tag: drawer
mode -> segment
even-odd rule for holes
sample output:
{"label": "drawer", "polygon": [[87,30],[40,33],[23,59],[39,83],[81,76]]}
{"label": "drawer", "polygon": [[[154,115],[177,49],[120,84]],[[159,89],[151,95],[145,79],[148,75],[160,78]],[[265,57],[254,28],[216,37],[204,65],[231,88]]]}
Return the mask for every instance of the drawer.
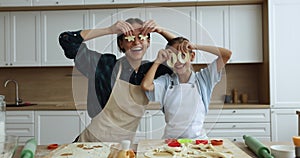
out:
{"label": "drawer", "polygon": [[206,122],[270,122],[270,109],[225,109],[222,110],[210,110],[207,115],[205,121]]}
{"label": "drawer", "polygon": [[34,123],[34,111],[6,111],[6,123]]}
{"label": "drawer", "polygon": [[23,136],[34,136],[34,124],[6,124],[6,134],[10,135]]}
{"label": "drawer", "polygon": [[[233,137],[215,137],[208,135],[208,137],[210,137],[212,139],[216,138],[217,140],[218,138],[220,139],[224,138],[222,139],[227,139],[233,142],[244,142],[244,141],[243,137],[239,136]],[[271,138],[269,137],[255,137],[256,139],[263,142],[267,142],[271,141]]]}
{"label": "drawer", "polygon": [[233,137],[237,136],[242,138],[243,135],[260,136],[265,136],[269,137],[270,135],[270,124],[268,123],[205,123],[204,126],[205,130],[206,128],[207,135],[214,137]]}

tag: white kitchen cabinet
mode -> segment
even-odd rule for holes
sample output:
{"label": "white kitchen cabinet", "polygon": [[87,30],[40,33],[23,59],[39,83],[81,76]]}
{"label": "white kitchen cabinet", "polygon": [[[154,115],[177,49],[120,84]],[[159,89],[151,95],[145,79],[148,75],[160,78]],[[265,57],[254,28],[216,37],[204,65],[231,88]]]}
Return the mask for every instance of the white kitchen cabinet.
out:
{"label": "white kitchen cabinet", "polygon": [[144,0],[144,3],[164,3],[169,2],[167,3],[172,2],[197,2],[197,0]]}
{"label": "white kitchen cabinet", "polygon": [[291,142],[293,136],[298,136],[298,116],[296,113],[297,110],[300,110],[300,109],[271,109],[271,120],[272,128],[271,126],[272,134],[272,141],[278,141],[287,142]]}
{"label": "white kitchen cabinet", "polygon": [[300,14],[300,1],[296,0],[271,0],[268,2],[269,28],[269,37],[270,83],[270,92],[271,114],[272,141],[291,141],[293,136],[298,136],[298,119],[296,114],[296,110],[300,110],[300,99],[299,95],[300,91],[300,84],[298,78],[300,77],[300,73],[298,69],[300,65],[299,61],[300,55],[297,50],[299,50],[300,48],[299,42],[297,42],[300,35],[300,22],[296,20]]}
{"label": "white kitchen cabinet", "polygon": [[[90,10],[89,13],[89,27],[93,29],[98,28],[103,28],[108,27],[112,25],[116,22],[117,16],[116,18],[117,9],[100,9],[98,10]],[[90,48],[91,49],[101,53],[114,53],[118,57],[122,56],[122,54],[118,51],[117,46],[117,36],[115,35],[106,35],[101,37],[90,40],[86,42]]]}
{"label": "white kitchen cabinet", "polygon": [[161,139],[164,133],[165,125],[166,125],[165,121],[165,117],[163,112],[160,110],[147,110],[145,114],[146,124],[145,129],[146,127],[146,138],[149,139]]}
{"label": "white kitchen cabinet", "polygon": [[85,0],[85,4],[87,5],[92,4],[124,4],[139,3],[143,3],[143,0]]}
{"label": "white kitchen cabinet", "polygon": [[10,56],[10,61],[9,65],[16,66],[40,66],[41,62],[41,58],[40,37],[40,12],[30,11],[28,12],[10,12],[10,52],[9,50]]}
{"label": "white kitchen cabinet", "polygon": [[243,141],[243,135],[250,135],[255,137],[260,140],[266,140],[270,141],[271,130],[270,121],[270,109],[231,109],[215,110],[213,109],[209,111],[204,124],[208,137],[228,138],[229,140],[236,141]]}
{"label": "white kitchen cabinet", "polygon": [[145,114],[141,119],[139,125],[137,129],[135,138],[134,139],[133,144],[139,144],[137,143],[141,140],[143,140],[147,139],[146,124],[146,119]]}
{"label": "white kitchen cabinet", "polygon": [[36,6],[53,6],[68,5],[84,5],[84,0],[33,0],[33,5]]}
{"label": "white kitchen cabinet", "polygon": [[69,11],[41,11],[42,29],[42,66],[73,66],[74,64],[73,60],[66,58],[63,50],[59,44],[58,38],[59,34],[65,31],[75,31],[79,30],[86,29],[88,25],[88,11],[84,10],[73,10]]}
{"label": "white kitchen cabinet", "polygon": [[[196,34],[196,41],[198,44],[216,46],[226,48],[230,49],[229,48],[229,6],[200,6],[196,8],[197,17],[196,26],[197,29]],[[206,52],[198,51],[197,51],[195,63],[211,63],[215,58],[216,60],[216,56]]]}
{"label": "white kitchen cabinet", "polygon": [[28,139],[32,138],[35,136],[34,129],[34,112],[32,111],[6,111],[6,128],[5,130],[7,135],[15,135],[19,137],[18,144],[20,145],[24,145]]}
{"label": "white kitchen cabinet", "polygon": [[66,143],[70,143],[74,141],[77,136],[85,129],[85,111],[79,111],[35,111],[35,135],[38,144],[43,145],[54,143],[62,144]]}
{"label": "white kitchen cabinet", "polygon": [[299,60],[300,58],[300,54],[298,50],[300,49],[299,39],[300,35],[300,21],[296,20],[300,14],[300,1],[296,0],[271,0],[269,3],[269,45],[270,67],[270,98],[272,108],[299,108],[300,104],[300,84],[299,80],[300,76],[300,72],[299,70],[300,64]]}
{"label": "white kitchen cabinet", "polygon": [[[195,41],[196,39],[195,34],[196,30],[195,25],[195,7],[184,7],[158,8],[154,7],[156,8],[146,8],[146,20],[153,19],[159,26],[164,28],[177,36],[182,36],[189,39],[191,41]],[[145,54],[145,58],[151,61],[152,61],[156,58],[157,54],[160,49],[164,49],[167,43],[167,40],[162,36],[158,34],[154,33],[153,32],[151,39],[150,47],[148,49],[147,53]]]}
{"label": "white kitchen cabinet", "polygon": [[7,66],[10,62],[9,44],[9,40],[10,36],[9,35],[9,13],[7,12],[0,12],[0,32],[1,36],[0,37],[0,67],[5,66]]}
{"label": "white kitchen cabinet", "polygon": [[263,43],[262,38],[263,34],[262,33],[262,5],[234,5],[229,7],[229,37],[230,45],[229,47],[232,52],[231,60],[228,62],[233,63],[258,63],[263,62],[263,52],[262,45]]}
{"label": "white kitchen cabinet", "polygon": [[32,6],[32,0],[0,0],[0,6]]}

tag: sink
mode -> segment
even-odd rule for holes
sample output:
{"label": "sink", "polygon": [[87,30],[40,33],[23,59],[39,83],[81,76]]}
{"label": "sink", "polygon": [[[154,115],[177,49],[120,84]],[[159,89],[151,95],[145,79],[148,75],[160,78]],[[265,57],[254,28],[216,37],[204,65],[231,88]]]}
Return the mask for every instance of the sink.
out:
{"label": "sink", "polygon": [[26,103],[20,103],[19,105],[13,104],[6,104],[6,107],[22,107],[29,106],[36,105],[38,104]]}

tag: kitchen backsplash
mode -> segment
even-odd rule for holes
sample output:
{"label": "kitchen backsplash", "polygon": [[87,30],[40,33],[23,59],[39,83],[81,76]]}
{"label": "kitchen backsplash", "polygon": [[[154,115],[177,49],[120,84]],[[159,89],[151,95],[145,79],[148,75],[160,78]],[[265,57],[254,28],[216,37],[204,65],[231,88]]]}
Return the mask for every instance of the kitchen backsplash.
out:
{"label": "kitchen backsplash", "polygon": [[[13,79],[17,81],[19,85],[19,96],[23,101],[34,102],[48,102],[46,101],[54,102],[74,102],[73,95],[76,102],[85,102],[87,90],[87,80],[77,71],[72,69],[74,67],[53,67],[21,68],[13,67],[15,68],[0,68],[0,94],[6,95],[6,101],[10,102],[14,102],[15,94],[15,87],[12,83],[8,84],[6,88],[4,86],[4,82],[8,79]],[[236,88],[240,94],[243,93],[247,93],[248,95],[249,102],[255,103],[259,103],[259,70],[259,64],[240,64],[238,65],[234,64],[232,65],[226,65],[225,71],[223,71],[224,78],[223,76],[221,83],[216,86],[212,98],[212,103],[223,102],[224,94],[231,94],[231,89]],[[194,65],[194,70],[198,70],[204,65]]]}

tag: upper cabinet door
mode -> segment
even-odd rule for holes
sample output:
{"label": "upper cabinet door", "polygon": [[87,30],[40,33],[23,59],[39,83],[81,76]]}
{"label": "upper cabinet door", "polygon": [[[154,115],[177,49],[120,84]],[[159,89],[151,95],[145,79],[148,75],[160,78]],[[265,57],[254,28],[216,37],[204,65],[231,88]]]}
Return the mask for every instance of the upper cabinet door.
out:
{"label": "upper cabinet door", "polygon": [[32,6],[32,0],[0,0],[0,6]]}
{"label": "upper cabinet door", "polygon": [[10,43],[10,60],[13,66],[40,66],[41,62],[41,58],[40,39],[40,12],[11,12],[10,15],[10,38],[11,36]]}
{"label": "upper cabinet door", "polygon": [[299,54],[300,46],[299,42],[300,32],[300,21],[295,19],[298,19],[300,14],[300,0],[272,0],[269,4],[269,35],[270,75],[270,86],[271,106],[274,108],[299,108],[300,104],[300,84],[299,80],[300,76],[300,70],[299,72],[300,62],[299,63],[300,56],[300,52]]}
{"label": "upper cabinet door", "polygon": [[80,10],[76,11],[47,11],[41,12],[42,20],[42,66],[70,66],[74,65],[73,60],[66,58],[64,54],[63,50],[59,44],[58,38],[60,34],[65,31],[76,31],[81,30],[87,28],[88,22],[88,11],[84,10]]}
{"label": "upper cabinet door", "polygon": [[[210,6],[208,7],[197,7],[197,21],[196,25],[197,29],[196,36],[197,40],[197,44],[204,45],[209,45],[219,47],[229,48],[229,13],[229,7],[227,6]],[[218,57],[210,53],[199,51],[197,51],[196,56],[196,63],[210,63],[215,59]]]}
{"label": "upper cabinet door", "polygon": [[85,4],[116,4],[116,3],[120,4],[135,3],[143,3],[143,0],[85,0]]}
{"label": "upper cabinet door", "polygon": [[[165,8],[161,7],[163,8],[146,8],[146,18],[147,20],[152,19],[161,27],[177,36],[182,36],[188,39],[193,42],[196,41],[195,32],[196,32],[195,23],[195,7],[179,7]],[[167,43],[167,41],[164,37],[159,34],[155,33],[151,33],[151,39],[150,46],[147,53],[145,54],[146,59],[153,61],[156,57],[158,52],[160,49],[164,49]]]}
{"label": "upper cabinet door", "polygon": [[1,33],[0,40],[0,66],[8,66],[10,61],[9,44],[9,13],[5,12],[0,12],[0,35]]}
{"label": "upper cabinet door", "polygon": [[84,4],[84,0],[33,0],[33,5],[36,6],[48,6],[63,5],[82,5]]}
{"label": "upper cabinet door", "polygon": [[232,56],[229,63],[258,63],[263,62],[262,35],[263,37],[262,30],[262,5],[238,5],[236,6],[230,6],[230,24],[229,22],[230,29],[229,33],[230,41],[230,49],[232,52]]}
{"label": "upper cabinet door", "polygon": [[[101,28],[105,28],[110,26],[117,21],[116,20],[116,16],[117,10],[115,9],[100,9],[98,10],[90,10],[89,15],[89,21],[90,25],[89,25],[91,29]],[[86,42],[90,48],[91,49],[96,51],[100,53],[112,53],[117,52],[116,50],[117,44],[116,39],[116,35],[107,35],[97,38],[95,38]],[[117,56],[122,54],[118,54],[116,53]]]}

